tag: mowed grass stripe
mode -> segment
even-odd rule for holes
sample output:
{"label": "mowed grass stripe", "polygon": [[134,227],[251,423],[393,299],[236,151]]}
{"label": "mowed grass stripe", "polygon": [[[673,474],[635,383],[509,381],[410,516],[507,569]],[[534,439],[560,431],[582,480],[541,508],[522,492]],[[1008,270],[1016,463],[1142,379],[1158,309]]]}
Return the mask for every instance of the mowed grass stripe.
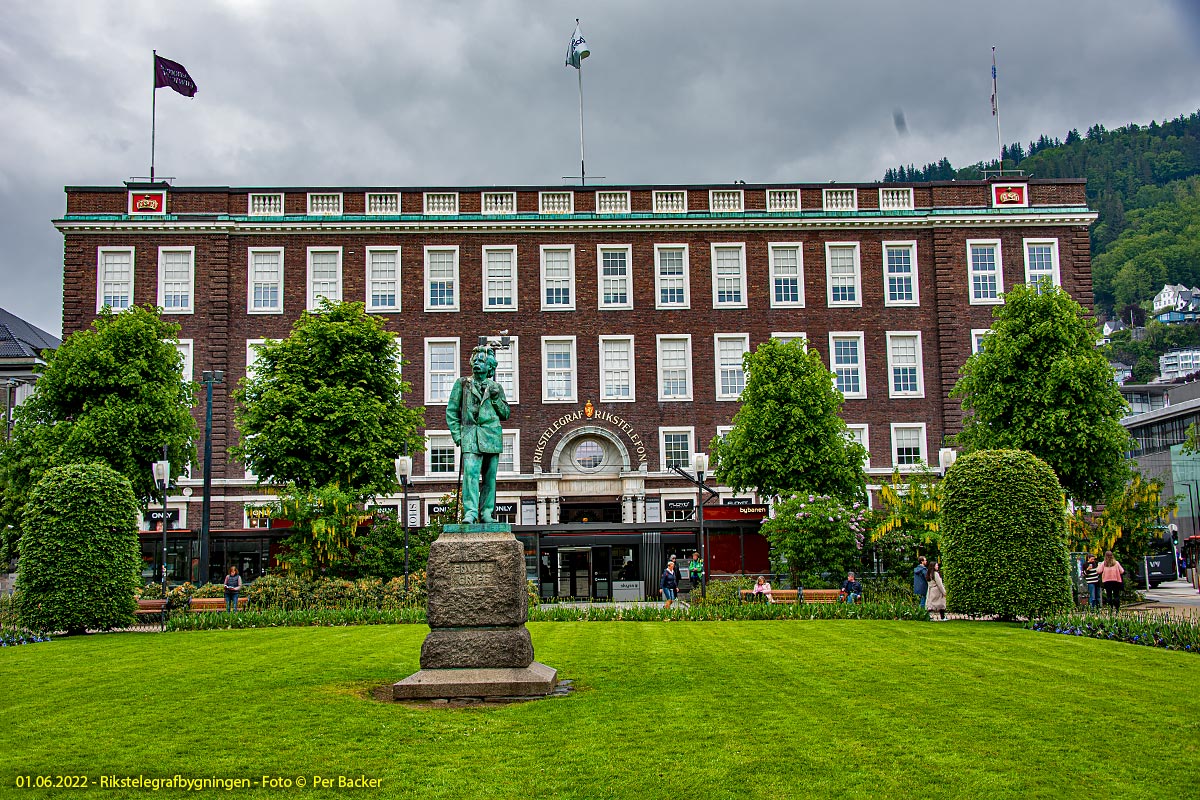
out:
{"label": "mowed grass stripe", "polygon": [[[0,796],[16,774],[121,774],[225,776],[364,774],[384,780],[378,796],[627,798],[672,797],[1032,797],[1187,797],[1200,779],[1200,699],[1190,689],[1200,677],[1200,657],[1083,638],[1046,635],[998,624],[849,621],[726,623],[531,623],[538,658],[575,681],[578,691],[568,698],[503,706],[447,710],[384,704],[362,698],[365,691],[416,671],[424,626],[271,629],[97,636],[1,650]],[[143,796],[131,790],[104,793],[106,797]],[[1167,761],[1143,754],[1170,753]]]}

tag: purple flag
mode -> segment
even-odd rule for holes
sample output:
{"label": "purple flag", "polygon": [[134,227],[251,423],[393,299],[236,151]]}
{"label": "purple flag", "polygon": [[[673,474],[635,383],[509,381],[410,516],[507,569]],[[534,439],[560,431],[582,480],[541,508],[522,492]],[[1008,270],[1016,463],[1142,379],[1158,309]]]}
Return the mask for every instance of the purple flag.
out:
{"label": "purple flag", "polygon": [[168,87],[187,97],[193,97],[197,91],[196,85],[184,67],[178,63],[159,56],[155,55],[155,88]]}

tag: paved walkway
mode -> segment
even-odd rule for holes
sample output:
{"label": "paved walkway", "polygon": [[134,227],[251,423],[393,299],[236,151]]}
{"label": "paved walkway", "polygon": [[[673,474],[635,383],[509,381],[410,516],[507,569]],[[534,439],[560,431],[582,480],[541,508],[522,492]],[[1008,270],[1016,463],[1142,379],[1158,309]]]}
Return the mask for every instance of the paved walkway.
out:
{"label": "paved walkway", "polygon": [[1132,614],[1147,614],[1184,616],[1193,619],[1200,619],[1200,594],[1186,579],[1166,582],[1145,592],[1147,602],[1133,605],[1122,610]]}

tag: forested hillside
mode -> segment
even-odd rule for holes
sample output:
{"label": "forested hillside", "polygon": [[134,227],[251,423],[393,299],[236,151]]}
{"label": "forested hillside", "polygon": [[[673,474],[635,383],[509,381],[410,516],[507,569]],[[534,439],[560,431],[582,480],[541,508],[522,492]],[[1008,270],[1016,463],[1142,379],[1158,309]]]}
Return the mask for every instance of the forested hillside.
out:
{"label": "forested hillside", "polygon": [[[1004,168],[1021,168],[1034,177],[1086,177],[1089,206],[1100,214],[1091,230],[1095,304],[1098,315],[1115,315],[1128,306],[1149,302],[1165,283],[1200,285],[1200,112],[1165,122],[1142,126],[1131,124],[1111,131],[1097,124],[1082,135],[1074,129],[1062,140],[1044,135],[1025,146],[1018,142],[1003,148]],[[887,170],[883,181],[892,182],[981,178],[984,170],[998,169],[995,159],[956,170],[946,158],[919,168],[912,165]]]}

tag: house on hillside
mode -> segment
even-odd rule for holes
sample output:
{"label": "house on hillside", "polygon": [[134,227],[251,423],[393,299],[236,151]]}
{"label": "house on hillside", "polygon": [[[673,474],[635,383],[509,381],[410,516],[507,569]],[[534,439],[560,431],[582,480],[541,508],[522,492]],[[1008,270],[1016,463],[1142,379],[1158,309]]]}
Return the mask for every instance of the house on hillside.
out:
{"label": "house on hillside", "polygon": [[1176,324],[1195,321],[1200,318],[1200,288],[1188,288],[1180,284],[1172,285],[1168,284],[1156,295],[1153,302],[1154,318],[1158,321],[1165,324]]}

